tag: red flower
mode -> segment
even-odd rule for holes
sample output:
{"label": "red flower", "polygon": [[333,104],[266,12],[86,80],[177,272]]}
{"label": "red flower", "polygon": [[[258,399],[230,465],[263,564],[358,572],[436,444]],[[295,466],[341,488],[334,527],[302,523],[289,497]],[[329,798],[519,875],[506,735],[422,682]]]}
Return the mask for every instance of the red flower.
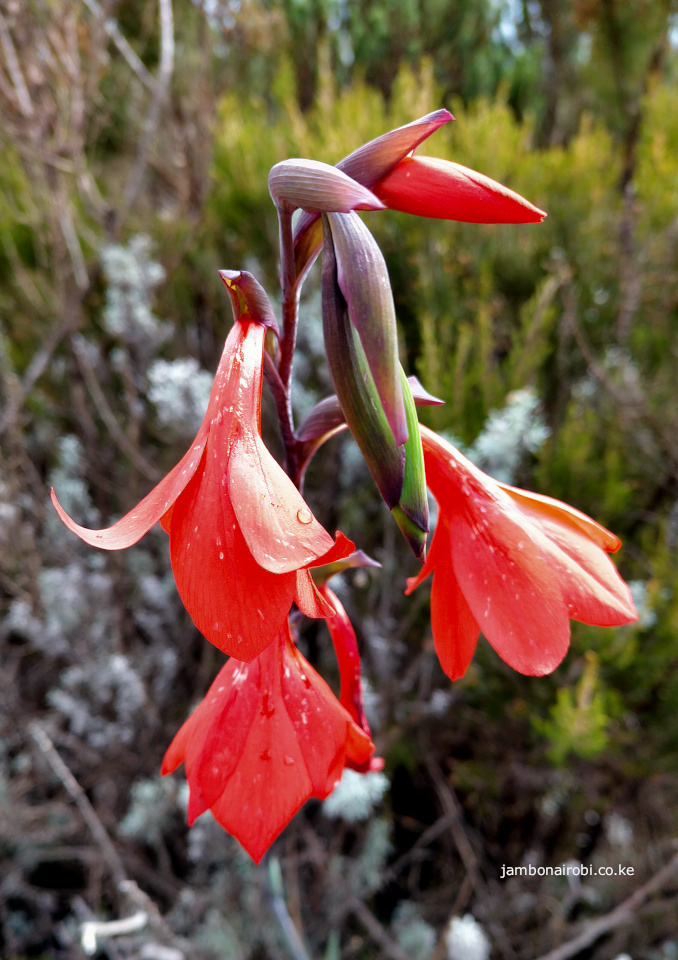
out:
{"label": "red flower", "polygon": [[434,571],[431,595],[431,622],[436,651],[445,672],[454,680],[463,675],[471,659],[480,629],[504,661],[521,673],[536,675],[548,674],[561,662],[569,646],[569,618],[600,626],[622,625],[638,618],[630,593],[606,554],[617,551],[621,540],[582,513],[554,499],[508,486],[489,478],[438,435],[421,426],[428,486],[439,504],[438,521],[425,565],[417,578],[408,579],[408,594]]}
{"label": "red flower", "polygon": [[366,763],[375,746],[336,699],[327,685],[296,649],[286,623],[276,640],[249,665],[231,658],[221,670],[201,704],[178,731],[163,760],[162,774],[171,773],[184,761],[190,792],[188,815],[189,824],[208,809],[227,831],[236,837],[256,862],[310,796],[324,799],[332,792],[346,764],[360,766]]}
{"label": "red flower", "polygon": [[419,216],[475,223],[514,223],[541,222],[546,214],[517,193],[484,175],[454,162],[423,156],[411,156],[403,159],[380,181],[372,187],[373,193],[389,208]]}
{"label": "red flower", "polygon": [[169,535],[172,566],[180,596],[199,630],[220,649],[245,661],[253,659],[276,637],[286,621],[293,600],[309,617],[328,617],[334,613],[315,588],[307,567],[349,555],[355,546],[340,533],[335,542],[315,518],[294,485],[268,451],[260,436],[262,376],[265,326],[245,319],[236,321],[228,337],[215,378],[207,412],[191,449],[170,473],[129,513],[108,529],[90,530],[75,523],[64,511],[52,490],[52,499],[62,521],[88,544],[110,550],[133,546],[159,519]]}

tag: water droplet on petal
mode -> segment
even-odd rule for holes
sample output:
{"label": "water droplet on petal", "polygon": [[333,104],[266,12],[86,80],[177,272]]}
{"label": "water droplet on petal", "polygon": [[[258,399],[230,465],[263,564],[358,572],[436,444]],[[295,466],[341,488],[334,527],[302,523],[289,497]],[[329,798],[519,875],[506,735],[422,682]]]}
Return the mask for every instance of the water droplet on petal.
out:
{"label": "water droplet on petal", "polygon": [[297,511],[297,518],[301,523],[305,524],[309,524],[313,521],[313,516],[310,510],[306,508],[303,508]]}
{"label": "water droplet on petal", "polygon": [[284,764],[288,766],[290,766],[294,765],[295,761],[293,757],[286,755],[284,758]]}
{"label": "water droplet on petal", "polygon": [[270,761],[271,759],[271,754],[270,750],[266,749],[261,752],[259,759],[263,761]]}

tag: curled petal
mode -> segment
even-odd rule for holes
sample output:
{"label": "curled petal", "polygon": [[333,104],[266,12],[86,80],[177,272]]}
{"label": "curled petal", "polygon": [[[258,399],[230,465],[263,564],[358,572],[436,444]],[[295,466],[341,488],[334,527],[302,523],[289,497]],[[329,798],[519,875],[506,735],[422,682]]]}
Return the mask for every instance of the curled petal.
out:
{"label": "curled petal", "polygon": [[135,544],[171,509],[174,502],[198,468],[201,461],[208,434],[208,428],[204,422],[191,448],[182,459],[138,505],[110,527],[92,530],[77,523],[68,515],[59,502],[53,488],[51,492],[51,499],[58,514],[63,523],[84,542],[92,546],[107,550],[123,549]]}
{"label": "curled petal", "polygon": [[271,196],[276,205],[290,209],[299,208],[312,212],[347,212],[358,209],[369,210],[377,210],[384,209],[384,204],[369,190],[335,167],[318,161],[303,159],[289,159],[276,164],[270,171],[268,183]]}
{"label": "curled petal", "polygon": [[425,217],[477,223],[516,223],[541,222],[546,214],[518,194],[486,176],[456,163],[436,158],[417,156],[404,158],[380,183],[374,185],[374,191],[390,209]]}

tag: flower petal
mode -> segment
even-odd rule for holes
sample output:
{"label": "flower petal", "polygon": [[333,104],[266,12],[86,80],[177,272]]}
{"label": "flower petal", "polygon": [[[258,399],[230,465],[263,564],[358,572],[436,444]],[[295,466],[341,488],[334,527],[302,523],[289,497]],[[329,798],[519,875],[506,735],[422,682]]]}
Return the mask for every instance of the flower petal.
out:
{"label": "flower petal", "polygon": [[172,506],[197,470],[212,430],[226,420],[248,417],[259,422],[260,412],[264,329],[257,324],[236,322],[228,335],[213,384],[207,411],[192,446],[180,461],[139,504],[109,528],[91,530],[75,523],[61,507],[53,489],[51,494],[54,505],[61,519],[67,527],[89,545],[109,550],[123,549],[134,544],[162,518],[166,517],[163,527],[168,530]]}
{"label": "flower petal", "polygon": [[464,675],[475,649],[480,629],[461,590],[452,565],[452,545],[449,527],[440,511],[438,520],[425,563],[417,577],[408,578],[406,594],[410,594],[434,570],[431,592],[431,624],[436,652],[443,670],[453,681]]}
{"label": "flower petal", "polygon": [[180,596],[198,629],[221,650],[244,661],[251,661],[276,637],[286,620],[294,595],[296,583],[296,573],[276,574],[262,568],[255,560],[239,526],[229,494],[226,480],[228,452],[214,443],[209,449],[200,468],[176,503],[172,514],[170,548],[173,571]]}
{"label": "flower petal", "polygon": [[550,516],[557,524],[586,534],[588,538],[608,553],[615,553],[621,546],[621,539],[588,516],[570,505],[550,497],[511,486],[497,481],[497,485],[509,495],[520,508],[532,513],[534,517],[540,521]]}
{"label": "flower petal", "polygon": [[298,490],[269,452],[258,433],[242,425],[233,444],[227,470],[228,490],[240,528],[254,558],[261,567],[275,573],[287,573],[311,563],[333,548],[333,540],[314,516]]}
{"label": "flower petal", "polygon": [[561,522],[550,506],[546,512],[521,503],[518,509],[533,540],[541,544],[550,557],[552,568],[557,578],[570,617],[583,622],[603,626],[621,625],[637,620],[637,613],[628,587],[603,549],[590,539],[580,526],[571,524],[567,512]]}
{"label": "flower petal", "polygon": [[206,444],[208,433],[208,427],[204,421],[192,446],[182,459],[151,491],[140,503],[110,527],[96,530],[89,529],[78,524],[68,515],[59,502],[53,488],[51,492],[51,499],[60,518],[66,526],[86,543],[92,546],[107,550],[123,549],[133,545],[159,521],[171,508],[174,502],[198,468]]}
{"label": "flower petal", "polygon": [[505,513],[500,502],[489,500],[470,505],[471,516],[455,511],[448,516],[454,573],[472,614],[487,639],[504,661],[519,672],[531,675],[543,675],[551,672],[562,660],[568,650],[570,633],[569,620],[558,582],[544,554],[521,525]]}
{"label": "flower petal", "polygon": [[[305,766],[313,786],[313,795],[322,800],[333,790],[340,778],[345,764],[346,742],[350,729],[355,726],[349,714],[339,702],[325,682],[305,660],[290,640],[283,648],[282,692],[285,705],[293,724],[304,760]],[[370,739],[360,728],[352,731],[352,753],[359,757],[361,762],[368,760],[375,748]]]}
{"label": "flower petal", "polygon": [[546,214],[518,194],[486,176],[456,163],[436,158],[416,156],[405,158],[372,189],[389,208],[420,216],[476,223],[514,223],[541,222]]}

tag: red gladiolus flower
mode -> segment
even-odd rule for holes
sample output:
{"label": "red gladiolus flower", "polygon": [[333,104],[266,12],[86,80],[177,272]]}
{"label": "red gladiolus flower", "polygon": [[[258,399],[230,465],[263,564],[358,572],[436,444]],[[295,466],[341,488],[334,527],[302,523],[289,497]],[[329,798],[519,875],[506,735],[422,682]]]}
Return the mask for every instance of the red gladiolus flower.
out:
{"label": "red gladiolus flower", "polygon": [[629,589],[606,554],[618,550],[621,540],[584,514],[552,498],[521,490],[493,480],[432,431],[421,426],[428,486],[438,502],[439,516],[428,556],[419,577],[408,579],[408,594],[432,572],[431,619],[436,652],[445,671],[453,680],[463,676],[474,651],[480,629],[504,661],[521,673],[541,676],[554,670],[568,650],[570,632],[569,618],[601,626],[621,625],[638,619]]}
{"label": "red gladiolus flower", "polygon": [[184,761],[190,792],[188,815],[189,824],[208,809],[227,831],[235,836],[257,863],[277,836],[309,797],[325,798],[332,792],[347,762],[359,766],[367,762],[374,747],[368,735],[354,722],[323,680],[295,648],[287,623],[275,641],[249,665],[231,658],[221,670],[203,701],[180,729],[165,754],[162,775],[172,772]]}
{"label": "red gladiolus flower", "polygon": [[190,450],[170,473],[130,512],[108,529],[90,530],[75,523],[64,511],[52,490],[53,503],[66,526],[90,545],[110,550],[132,546],[159,520],[169,534],[172,566],[180,595],[197,628],[220,649],[245,661],[253,659],[275,638],[286,621],[293,600],[309,617],[333,616],[333,611],[315,588],[307,567],[332,561],[350,554],[355,546],[340,533],[335,542],[315,518],[297,489],[268,451],[260,436],[262,376],[265,326],[245,319],[236,321],[228,337],[215,378],[206,415]]}
{"label": "red gladiolus flower", "polygon": [[516,223],[541,222],[546,214],[517,193],[484,175],[454,162],[423,156],[411,156],[403,159],[378,183],[372,187],[373,193],[389,208],[418,216],[476,223]]}

